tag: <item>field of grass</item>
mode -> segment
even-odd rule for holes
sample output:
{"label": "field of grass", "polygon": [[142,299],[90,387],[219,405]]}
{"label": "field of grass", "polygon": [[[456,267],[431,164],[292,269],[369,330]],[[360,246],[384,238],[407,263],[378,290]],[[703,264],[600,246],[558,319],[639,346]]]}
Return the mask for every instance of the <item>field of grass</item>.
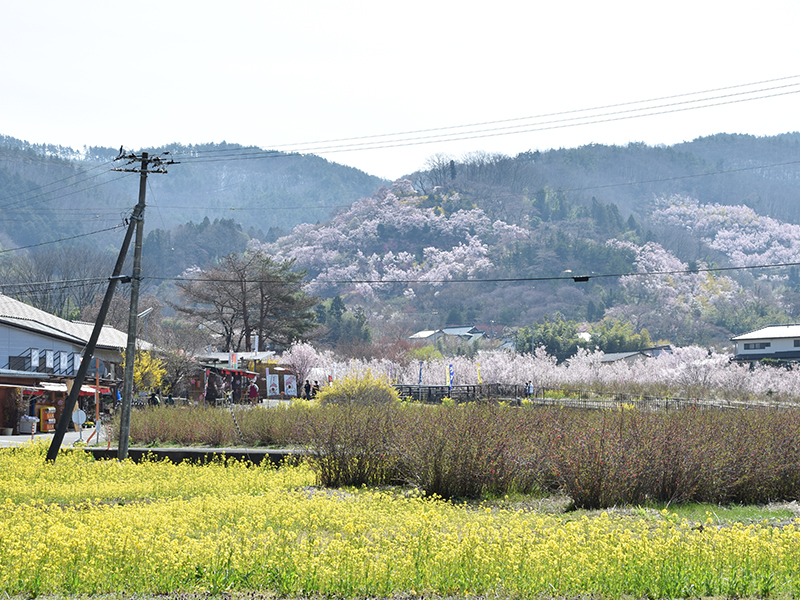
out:
{"label": "field of grass", "polygon": [[763,508],[726,508],[708,505],[630,507],[620,510],[563,512],[567,499],[501,496],[487,502],[448,502],[407,487],[325,489],[314,486],[318,477],[306,466],[255,467],[233,462],[202,465],[95,461],[80,451],[63,451],[54,464],[45,464],[45,446],[30,446],[0,452],[0,594],[33,596],[43,594],[138,594],[259,592],[290,596],[386,597],[423,595],[525,597],[535,596],[672,597],[723,596],[787,597],[800,595],[800,522],[794,518],[791,505]]}

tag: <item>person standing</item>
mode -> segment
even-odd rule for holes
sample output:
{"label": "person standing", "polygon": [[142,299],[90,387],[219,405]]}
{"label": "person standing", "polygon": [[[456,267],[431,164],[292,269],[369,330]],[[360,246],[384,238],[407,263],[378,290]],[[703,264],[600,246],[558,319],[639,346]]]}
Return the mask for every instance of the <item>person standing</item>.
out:
{"label": "person standing", "polygon": [[311,391],[312,387],[309,381],[310,380],[306,380],[304,386],[304,392],[306,400],[310,400],[311,398]]}
{"label": "person standing", "polygon": [[257,404],[258,400],[258,387],[254,382],[249,385],[248,391],[248,396],[252,404]]}

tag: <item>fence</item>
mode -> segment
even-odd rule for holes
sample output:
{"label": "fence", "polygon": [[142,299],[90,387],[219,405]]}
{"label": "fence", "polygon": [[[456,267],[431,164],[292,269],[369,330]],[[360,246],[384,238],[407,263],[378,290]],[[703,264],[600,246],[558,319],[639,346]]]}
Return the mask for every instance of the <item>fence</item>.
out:
{"label": "fence", "polygon": [[732,409],[787,408],[800,408],[796,405],[783,403],[742,401],[639,395],[635,394],[554,388],[536,388],[532,390],[524,385],[502,384],[479,384],[481,385],[436,386],[394,385],[401,397],[427,403],[441,403],[444,398],[450,398],[458,402],[464,402],[486,400],[507,401],[519,405],[523,403],[545,406],[559,406],[582,409],[622,409],[627,408],[641,410],[679,410],[689,408]]}

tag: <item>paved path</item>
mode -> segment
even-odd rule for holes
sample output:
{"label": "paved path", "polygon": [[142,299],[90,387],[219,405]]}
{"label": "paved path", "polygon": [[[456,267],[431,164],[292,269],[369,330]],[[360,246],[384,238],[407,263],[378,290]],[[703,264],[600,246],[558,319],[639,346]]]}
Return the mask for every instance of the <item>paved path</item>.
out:
{"label": "paved path", "polygon": [[[62,447],[68,447],[79,441],[82,436],[84,444],[94,431],[94,428],[85,428],[80,434],[72,428],[66,432],[62,443]],[[32,437],[29,433],[22,435],[0,436],[0,448],[18,446],[31,442]],[[36,433],[32,438],[39,443],[43,441],[49,446],[54,436],[54,433]],[[101,430],[99,443],[95,435],[88,443],[89,446],[97,446],[107,447],[107,441],[102,427]]]}

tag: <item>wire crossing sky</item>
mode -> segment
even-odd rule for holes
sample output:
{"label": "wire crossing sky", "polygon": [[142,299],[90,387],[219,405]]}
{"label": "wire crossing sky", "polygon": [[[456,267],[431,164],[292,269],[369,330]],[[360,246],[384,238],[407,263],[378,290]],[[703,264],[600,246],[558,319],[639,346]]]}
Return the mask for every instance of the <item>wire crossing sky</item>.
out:
{"label": "wire crossing sky", "polygon": [[679,0],[669,3],[564,1],[524,3],[508,0],[488,4],[421,0],[392,4],[351,0],[290,2],[179,0],[138,11],[125,4],[87,0],[75,5],[54,0],[34,0],[6,5],[0,24],[0,49],[7,58],[0,66],[5,93],[0,94],[0,133],[35,143],[136,149],[172,143],[195,144],[224,141],[286,152],[312,153],[392,180],[422,167],[436,153],[458,158],[477,150],[507,154],[589,144],[672,144],[718,133],[772,135],[798,130],[799,85],[795,27],[800,7],[795,1],[764,0],[756,5]]}

